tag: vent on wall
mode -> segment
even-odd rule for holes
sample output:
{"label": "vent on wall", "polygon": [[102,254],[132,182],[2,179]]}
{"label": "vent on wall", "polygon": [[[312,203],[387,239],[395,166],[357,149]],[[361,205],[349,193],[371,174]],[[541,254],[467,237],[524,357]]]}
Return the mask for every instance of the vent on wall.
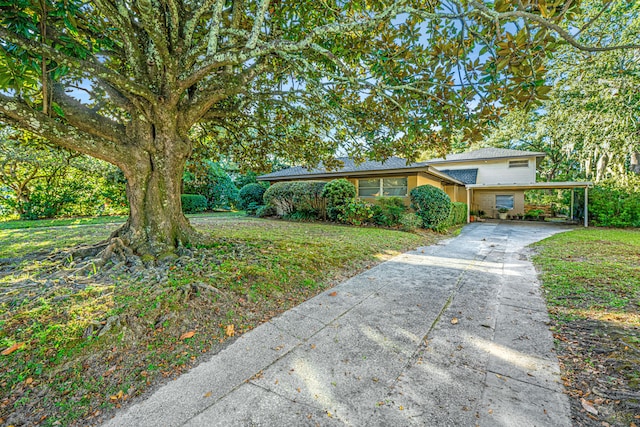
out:
{"label": "vent on wall", "polygon": [[510,161],[509,162],[509,168],[528,167],[529,167],[529,161],[527,160],[512,160]]}

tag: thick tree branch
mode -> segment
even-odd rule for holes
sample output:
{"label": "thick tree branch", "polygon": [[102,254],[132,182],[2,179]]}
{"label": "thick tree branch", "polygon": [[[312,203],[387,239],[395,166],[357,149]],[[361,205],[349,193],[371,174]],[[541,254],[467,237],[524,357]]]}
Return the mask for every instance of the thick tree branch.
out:
{"label": "thick tree branch", "polygon": [[47,116],[38,111],[34,110],[24,102],[12,98],[0,93],[0,119],[6,123],[32,132],[50,141],[54,144],[67,149],[77,151],[101,159],[118,166],[122,165],[130,156],[123,144],[117,144],[95,135],[82,131],[71,125],[68,125]]}
{"label": "thick tree branch", "polygon": [[96,4],[101,10],[103,14],[109,18],[114,20],[122,30],[121,33],[125,54],[136,75],[146,75],[146,68],[144,65],[144,56],[139,47],[138,35],[132,23],[132,18],[128,9],[117,5],[114,5],[112,1],[106,0],[94,0]]}
{"label": "thick tree branch", "polygon": [[222,0],[205,0],[200,7],[195,10],[190,18],[186,22],[184,28],[184,44],[186,49],[191,49],[193,37],[196,29],[202,16],[209,12],[212,6],[217,2]]}
{"label": "thick tree branch", "polygon": [[49,46],[30,40],[26,39],[11,32],[4,28],[0,27],[0,38],[8,42],[16,45],[28,52],[50,58],[63,65],[89,73],[93,76],[104,80],[116,86],[123,94],[140,96],[152,102],[155,102],[155,96],[151,91],[110,69],[103,66],[97,62],[91,62],[69,56]]}
{"label": "thick tree branch", "polygon": [[55,85],[53,89],[54,101],[64,110],[64,118],[73,126],[84,132],[100,137],[115,143],[119,142],[126,131],[125,127],[111,120],[96,113],[78,101],[66,94],[60,85]]}
{"label": "thick tree branch", "polygon": [[217,53],[218,47],[218,39],[220,31],[220,17],[221,17],[224,4],[224,0],[218,0],[214,8],[213,15],[211,21],[211,26],[208,37],[207,48],[207,55],[213,55]]}
{"label": "thick tree branch", "polygon": [[251,33],[248,41],[246,45],[246,49],[252,49],[256,46],[261,29],[264,22],[265,18],[269,5],[270,1],[268,0],[261,0],[258,6],[256,11],[256,15]]}
{"label": "thick tree branch", "polygon": [[230,87],[226,85],[224,87],[214,88],[200,92],[192,101],[185,115],[185,122],[190,127],[201,119],[213,105],[223,100],[241,93],[248,89],[248,84],[256,77],[269,67],[266,63],[255,63],[250,67],[245,70],[239,75],[235,77],[233,86]]}

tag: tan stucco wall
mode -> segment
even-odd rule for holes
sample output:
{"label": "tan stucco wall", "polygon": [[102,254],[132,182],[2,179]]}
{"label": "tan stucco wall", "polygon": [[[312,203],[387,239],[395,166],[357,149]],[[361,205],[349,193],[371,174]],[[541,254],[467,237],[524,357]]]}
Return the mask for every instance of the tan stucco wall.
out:
{"label": "tan stucco wall", "polygon": [[[524,157],[519,159],[517,158],[486,160],[477,160],[465,162],[438,162],[432,166],[439,170],[444,170],[448,169],[453,170],[478,168],[478,173],[476,182],[484,184],[523,184],[534,183],[536,180],[536,157]],[[509,160],[528,160],[529,167],[509,168]]]}
{"label": "tan stucco wall", "polygon": [[495,206],[495,195],[514,195],[514,208],[508,212],[508,215],[524,214],[524,191],[473,191],[471,210],[483,210],[488,217],[498,218],[498,212]]}
{"label": "tan stucco wall", "polygon": [[431,185],[436,187],[442,189],[442,186],[440,182],[429,177],[427,174],[423,173],[418,173],[417,176],[417,186],[427,185]]}

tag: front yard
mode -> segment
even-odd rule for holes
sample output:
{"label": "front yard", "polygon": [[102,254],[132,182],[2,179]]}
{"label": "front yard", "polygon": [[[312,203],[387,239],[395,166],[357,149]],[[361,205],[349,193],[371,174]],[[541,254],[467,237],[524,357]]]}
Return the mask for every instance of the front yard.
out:
{"label": "front yard", "polygon": [[364,228],[255,219],[231,214],[211,214],[190,217],[196,228],[213,236],[211,245],[193,248],[190,254],[151,270],[116,268],[104,273],[97,269],[82,277],[70,276],[61,264],[53,261],[49,254],[82,243],[93,243],[107,237],[120,223],[106,220],[84,220],[77,224],[29,222],[0,224],[0,344],[2,368],[0,372],[0,425],[25,424],[56,425],[96,424],[111,411],[196,364],[205,353],[218,351],[240,334],[351,276],[402,251],[430,244],[445,236],[428,233],[415,234],[376,228]]}
{"label": "front yard", "polygon": [[564,383],[570,397],[574,426],[640,426],[640,230],[584,229],[557,235],[536,244],[539,253],[533,260],[540,271],[553,325],[554,335]]}

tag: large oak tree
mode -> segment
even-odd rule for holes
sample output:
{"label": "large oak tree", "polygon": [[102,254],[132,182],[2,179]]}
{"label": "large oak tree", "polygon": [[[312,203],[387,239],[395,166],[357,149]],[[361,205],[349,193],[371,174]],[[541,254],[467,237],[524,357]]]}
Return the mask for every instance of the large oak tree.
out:
{"label": "large oak tree", "polygon": [[[54,144],[102,159],[119,167],[126,176],[131,217],[116,236],[136,252],[156,254],[194,240],[194,233],[180,207],[181,174],[196,140],[207,140],[221,152],[239,161],[259,163],[270,155],[309,165],[323,159],[329,164],[338,147],[361,159],[365,152],[380,160],[395,153],[411,158],[426,148],[445,148],[450,134],[462,131],[470,139],[508,105],[534,102],[548,91],[544,77],[544,57],[561,41],[583,49],[565,22],[577,17],[579,0],[352,0],[22,0],[0,1],[0,121],[40,135]],[[596,40],[590,50],[607,50],[616,46],[600,46]]]}

